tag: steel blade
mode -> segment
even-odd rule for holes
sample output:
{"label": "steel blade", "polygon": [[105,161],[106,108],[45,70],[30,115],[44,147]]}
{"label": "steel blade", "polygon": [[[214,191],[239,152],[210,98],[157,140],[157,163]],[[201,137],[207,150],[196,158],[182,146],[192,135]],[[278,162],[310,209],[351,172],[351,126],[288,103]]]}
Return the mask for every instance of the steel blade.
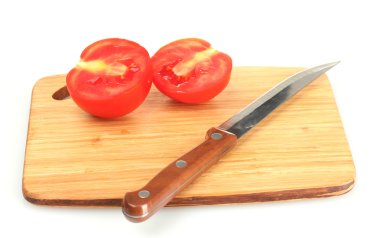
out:
{"label": "steel blade", "polygon": [[255,126],[270,113],[283,103],[316,79],[340,62],[333,62],[304,70],[288,78],[280,83],[263,95],[255,100],[239,112],[223,123],[218,128],[235,134],[239,138]]}

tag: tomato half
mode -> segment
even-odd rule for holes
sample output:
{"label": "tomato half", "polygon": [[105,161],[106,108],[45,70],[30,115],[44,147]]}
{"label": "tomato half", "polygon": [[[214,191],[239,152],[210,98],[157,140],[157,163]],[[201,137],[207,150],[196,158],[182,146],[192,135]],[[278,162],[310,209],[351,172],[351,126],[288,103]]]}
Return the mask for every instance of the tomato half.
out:
{"label": "tomato half", "polygon": [[104,118],[113,118],[122,116],[136,109],[145,99],[151,87],[152,81],[152,71],[149,54],[143,47],[136,43],[128,40],[115,38],[111,38],[98,41],[85,48],[80,57],[80,62],[68,74],[66,78],[67,87],[71,97],[77,105],[85,111],[96,116]]}
{"label": "tomato half", "polygon": [[229,81],[232,68],[232,60],[228,55],[211,48],[210,43],[201,39],[192,38],[188,38],[175,41],[168,44],[159,49],[152,58],[153,76],[153,82],[158,89],[163,93],[173,99],[182,102],[192,104],[208,101],[218,95],[227,85]]}

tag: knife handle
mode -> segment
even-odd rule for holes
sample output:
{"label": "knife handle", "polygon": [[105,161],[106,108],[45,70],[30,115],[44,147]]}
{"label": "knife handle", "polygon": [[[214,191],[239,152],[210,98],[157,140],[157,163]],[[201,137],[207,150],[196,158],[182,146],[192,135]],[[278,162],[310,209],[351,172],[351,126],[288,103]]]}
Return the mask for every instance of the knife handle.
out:
{"label": "knife handle", "polygon": [[211,128],[207,133],[205,141],[181,157],[170,164],[162,170],[142,188],[136,191],[126,193],[123,202],[123,212],[127,219],[133,222],[141,222],[147,219],[168,203],[171,199],[221,158],[225,154],[236,145],[237,139],[236,135],[216,128]]}

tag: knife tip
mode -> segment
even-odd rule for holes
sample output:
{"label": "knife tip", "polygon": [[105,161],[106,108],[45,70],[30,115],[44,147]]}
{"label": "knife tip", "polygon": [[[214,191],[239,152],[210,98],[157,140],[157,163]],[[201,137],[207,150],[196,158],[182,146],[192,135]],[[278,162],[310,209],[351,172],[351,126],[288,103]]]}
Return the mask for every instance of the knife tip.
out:
{"label": "knife tip", "polygon": [[340,61],[336,61],[334,62],[333,62],[321,65],[314,68],[314,70],[315,68],[317,72],[318,70],[321,74],[326,72],[335,66],[340,63]]}
{"label": "knife tip", "polygon": [[325,64],[326,69],[327,68],[331,68],[335,66],[341,62],[342,61],[336,61],[334,62],[333,62]]}

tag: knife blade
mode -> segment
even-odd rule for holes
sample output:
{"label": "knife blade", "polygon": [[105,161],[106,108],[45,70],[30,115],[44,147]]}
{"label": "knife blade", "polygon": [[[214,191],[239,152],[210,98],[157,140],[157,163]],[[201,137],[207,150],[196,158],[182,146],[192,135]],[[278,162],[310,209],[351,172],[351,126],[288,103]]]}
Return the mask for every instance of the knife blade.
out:
{"label": "knife blade", "polygon": [[212,128],[208,130],[205,141],[184,155],[174,161],[162,170],[142,188],[136,191],[126,193],[122,203],[122,209],[123,213],[127,219],[133,222],[141,222],[146,220],[154,214],[195,179],[215,163],[236,145],[238,139],[254,127],[269,114],[294,95],[337,64],[340,62],[334,62],[314,67],[300,72],[286,79],[252,102],[240,111],[217,127]]}

